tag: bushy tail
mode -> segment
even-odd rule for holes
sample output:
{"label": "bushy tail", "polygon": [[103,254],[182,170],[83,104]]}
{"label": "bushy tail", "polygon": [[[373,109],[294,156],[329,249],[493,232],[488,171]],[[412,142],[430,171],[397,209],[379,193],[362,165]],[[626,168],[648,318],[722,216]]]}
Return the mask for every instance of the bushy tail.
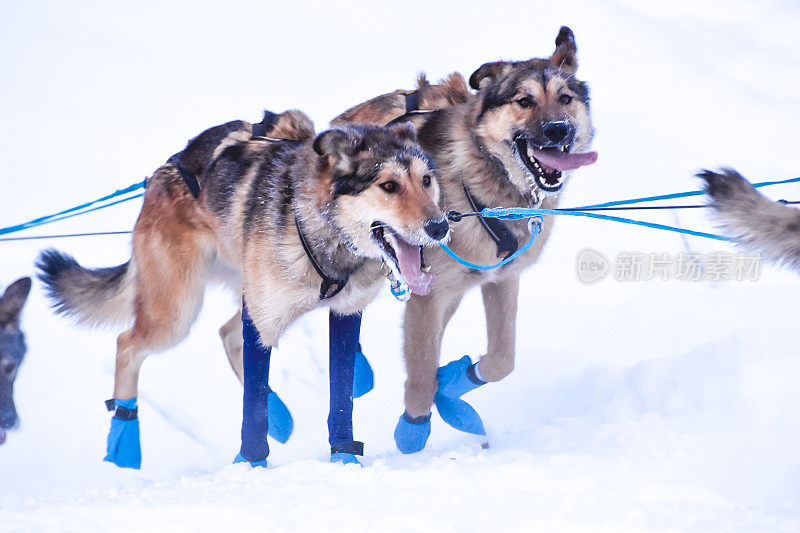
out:
{"label": "bushy tail", "polygon": [[796,270],[800,270],[800,210],[773,201],[764,196],[734,169],[724,169],[721,173],[706,170],[696,175],[705,181],[705,190],[710,200],[717,219],[724,230],[739,244],[749,251],[760,253],[764,258],[786,265]]}
{"label": "bushy tail", "polygon": [[92,269],[84,268],[72,257],[56,250],[50,249],[42,252],[36,264],[39,279],[45,284],[49,296],[57,313],[76,318],[79,323],[91,326],[107,325],[124,326],[132,322],[135,293],[135,264],[133,260],[115,267]]}

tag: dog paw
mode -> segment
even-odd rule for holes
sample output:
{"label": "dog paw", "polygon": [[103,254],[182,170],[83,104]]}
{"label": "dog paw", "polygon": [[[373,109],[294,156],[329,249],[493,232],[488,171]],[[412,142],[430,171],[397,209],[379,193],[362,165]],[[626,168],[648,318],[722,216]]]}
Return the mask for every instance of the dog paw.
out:
{"label": "dog paw", "polygon": [[464,394],[484,384],[486,382],[479,382],[476,377],[471,377],[469,369],[472,364],[469,356],[466,355],[461,358],[451,362],[444,366],[439,368],[437,372],[438,394],[452,398],[458,398]]}
{"label": "dog paw", "polygon": [[374,374],[370,364],[363,353],[359,344],[359,347],[355,354],[353,392],[353,398],[358,398],[366,394],[372,390],[374,386]]}
{"label": "dog paw", "polygon": [[486,434],[483,422],[478,413],[468,403],[461,399],[448,397],[441,394],[435,394],[434,402],[441,417],[447,424],[460,431],[478,435],[484,435]]}
{"label": "dog paw", "polygon": [[270,391],[267,398],[268,420],[268,435],[281,443],[287,443],[293,432],[293,418],[288,408],[278,395],[274,391]]}
{"label": "dog paw", "polygon": [[251,461],[243,457],[241,453],[238,453],[234,459],[233,464],[242,463],[247,463],[253,468],[258,467],[267,468],[267,459],[259,461]]}
{"label": "dog paw", "polygon": [[404,454],[414,453],[422,450],[425,446],[431,432],[430,413],[426,416],[414,418],[405,413],[400,417],[394,433],[394,439],[399,450]]}
{"label": "dog paw", "polygon": [[356,464],[362,467],[363,466],[354,454],[348,453],[344,453],[340,452],[338,453],[332,453],[329,462],[331,463],[352,464]]}
{"label": "dog paw", "polygon": [[[122,468],[140,469],[141,463],[140,430],[138,416],[136,412],[136,398],[131,399],[114,400],[112,405],[118,408],[118,412],[112,419],[107,441],[107,454],[104,458],[104,461],[110,462]],[[122,413],[127,413],[126,417],[121,419]]]}

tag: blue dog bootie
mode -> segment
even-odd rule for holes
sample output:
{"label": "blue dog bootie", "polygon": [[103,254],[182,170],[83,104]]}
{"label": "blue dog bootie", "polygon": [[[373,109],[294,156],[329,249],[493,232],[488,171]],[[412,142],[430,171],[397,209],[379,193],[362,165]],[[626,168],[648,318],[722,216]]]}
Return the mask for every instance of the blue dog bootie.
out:
{"label": "blue dog bootie", "polygon": [[137,398],[130,399],[112,399],[106,401],[106,406],[109,411],[116,411],[111,420],[111,425],[107,441],[107,454],[104,458],[104,461],[110,462],[122,468],[140,469],[141,465],[140,431],[138,417]]}
{"label": "blue dog bootie", "polygon": [[267,468],[267,459],[259,461],[251,461],[243,457],[241,453],[238,453],[234,459],[233,464],[242,463],[247,463],[253,468],[258,467]]}
{"label": "blue dog bootie", "polygon": [[445,422],[458,430],[479,435],[485,435],[485,428],[479,415],[468,403],[460,399],[460,396],[487,383],[478,376],[476,366],[472,364],[469,356],[465,355],[461,359],[453,361],[437,370],[438,391],[434,398],[434,402],[440,415]]}
{"label": "blue dog bootie", "polygon": [[356,456],[363,456],[364,452],[364,443],[357,441],[351,441],[353,442],[344,443],[331,446],[331,450],[330,463],[357,464],[362,467],[363,466]]}
{"label": "blue dog bootie", "polygon": [[394,433],[394,439],[399,450],[404,454],[416,453],[424,448],[430,435],[431,429],[431,413],[418,417],[412,417],[405,412],[400,417]]}
{"label": "blue dog bootie", "polygon": [[355,355],[354,365],[353,398],[358,398],[370,392],[374,387],[374,373],[369,362],[362,351],[360,342]]}
{"label": "blue dog bootie", "polygon": [[284,445],[287,442],[293,433],[293,418],[288,408],[278,395],[274,391],[270,389],[267,399],[268,435]]}

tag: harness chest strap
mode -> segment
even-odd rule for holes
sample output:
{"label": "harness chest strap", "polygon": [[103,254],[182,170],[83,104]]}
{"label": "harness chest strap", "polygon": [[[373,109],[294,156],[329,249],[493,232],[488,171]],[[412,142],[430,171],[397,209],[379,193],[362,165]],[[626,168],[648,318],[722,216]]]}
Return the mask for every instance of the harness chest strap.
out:
{"label": "harness chest strap", "polygon": [[[497,247],[497,257],[503,259],[513,254],[517,251],[519,245],[517,239],[504,223],[497,219],[492,218],[478,217],[480,222],[490,237],[495,243]],[[466,196],[472,208],[476,212],[480,212],[487,207],[473,197],[466,185],[463,188]]]}
{"label": "harness chest strap", "polygon": [[339,279],[328,276],[323,270],[315,258],[307,242],[303,232],[300,227],[299,219],[295,215],[295,224],[301,244],[308,258],[316,272],[322,279],[320,290],[320,300],[328,299],[333,297],[343,290],[347,283],[349,278]]}
{"label": "harness chest strap", "polygon": [[181,151],[172,156],[167,162],[171,163],[175,166],[191,193],[195,199],[199,198],[200,190],[199,182],[194,174],[190,172],[182,165],[180,157],[181,155]]}

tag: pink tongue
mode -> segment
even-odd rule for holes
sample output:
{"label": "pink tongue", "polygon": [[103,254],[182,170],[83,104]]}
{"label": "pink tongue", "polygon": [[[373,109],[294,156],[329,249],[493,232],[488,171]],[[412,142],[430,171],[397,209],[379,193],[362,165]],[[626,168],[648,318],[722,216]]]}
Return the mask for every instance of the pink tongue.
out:
{"label": "pink tongue", "polygon": [[396,247],[395,250],[398,256],[399,269],[405,281],[414,293],[422,295],[426,295],[430,292],[431,286],[435,283],[436,279],[434,275],[430,273],[426,273],[421,270],[421,263],[420,250],[419,246],[412,246],[396,236],[394,239]]}
{"label": "pink tongue", "polygon": [[545,166],[551,169],[562,171],[575,169],[595,163],[598,157],[597,152],[577,153],[573,154],[564,152],[558,149],[543,149],[545,150],[534,149],[533,152],[537,160]]}

